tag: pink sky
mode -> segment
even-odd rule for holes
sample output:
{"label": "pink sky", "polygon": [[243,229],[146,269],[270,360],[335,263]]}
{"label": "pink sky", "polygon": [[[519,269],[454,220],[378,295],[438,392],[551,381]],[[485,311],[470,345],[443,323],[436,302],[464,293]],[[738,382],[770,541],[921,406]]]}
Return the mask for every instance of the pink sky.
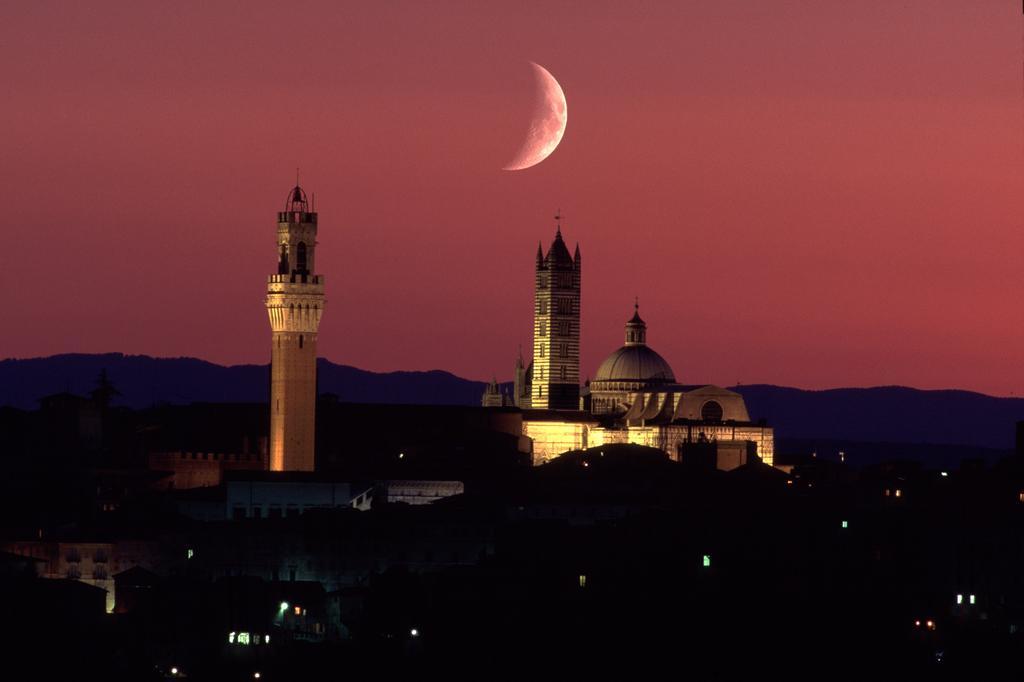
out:
{"label": "pink sky", "polygon": [[[771,383],[808,387],[896,384],[1008,394],[1024,392],[1024,231],[1021,7],[1011,0],[588,2],[335,2],[7,3],[0,8],[0,195],[8,238],[0,260],[5,299],[0,358],[101,351],[196,356],[222,363],[269,361],[269,327],[263,301],[265,278],[275,269],[274,222],[298,167],[320,210],[319,270],[327,277],[328,305],[320,333],[321,356],[374,371],[442,368],[471,378],[508,377],[517,347],[531,344],[532,272],[537,241],[551,242],[555,208],[562,208],[564,237],[583,252],[583,375],[592,375],[601,358],[620,344],[634,295],[639,295],[651,342],[684,382]],[[548,68],[567,93],[569,122],[562,144],[546,162],[524,172],[504,172],[528,125],[534,86],[529,60]]]}

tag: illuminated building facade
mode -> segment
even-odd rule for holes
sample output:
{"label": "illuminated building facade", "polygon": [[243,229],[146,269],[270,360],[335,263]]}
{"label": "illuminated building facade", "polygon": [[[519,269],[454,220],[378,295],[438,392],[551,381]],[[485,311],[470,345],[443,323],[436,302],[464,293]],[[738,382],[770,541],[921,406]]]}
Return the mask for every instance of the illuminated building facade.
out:
{"label": "illuminated building facade", "polygon": [[616,443],[630,443],[663,449],[672,459],[684,460],[689,452],[712,449],[718,468],[731,469],[757,458],[771,466],[774,459],[774,433],[766,424],[752,422],[741,394],[714,385],[681,385],[668,362],[647,344],[647,323],[640,317],[638,303],[626,324],[624,345],[608,355],[582,393],[579,386],[580,320],[580,253],[577,245],[575,256],[570,256],[559,227],[547,255],[538,247],[536,267],[533,359],[527,367],[520,354],[515,363],[511,402],[493,380],[481,400],[486,408],[513,405],[523,410],[522,433],[533,441],[533,462],[539,465],[567,451]]}
{"label": "illuminated building facade", "polygon": [[317,213],[310,206],[303,190],[298,186],[289,192],[284,211],[278,213],[277,245],[278,269],[276,274],[269,276],[266,303],[272,330],[270,445],[270,469],[274,471],[313,471],[316,398],[316,361],[317,335],[324,304],[324,277],[315,273],[315,259],[317,231]]}
{"label": "illuminated building facade", "polygon": [[577,244],[575,255],[571,256],[562,237],[559,224],[556,228],[556,235],[546,255],[539,244],[536,257],[533,360],[530,400],[531,406],[538,409],[575,410],[579,408],[580,295],[581,285],[581,255]]}

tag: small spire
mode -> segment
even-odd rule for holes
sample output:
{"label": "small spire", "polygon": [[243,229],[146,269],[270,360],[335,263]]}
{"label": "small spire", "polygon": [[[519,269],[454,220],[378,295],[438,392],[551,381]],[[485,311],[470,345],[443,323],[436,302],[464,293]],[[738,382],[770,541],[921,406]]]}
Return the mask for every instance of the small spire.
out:
{"label": "small spire", "polygon": [[556,221],[556,235],[560,237],[560,223],[563,216],[562,216],[560,208],[558,208],[554,217]]}

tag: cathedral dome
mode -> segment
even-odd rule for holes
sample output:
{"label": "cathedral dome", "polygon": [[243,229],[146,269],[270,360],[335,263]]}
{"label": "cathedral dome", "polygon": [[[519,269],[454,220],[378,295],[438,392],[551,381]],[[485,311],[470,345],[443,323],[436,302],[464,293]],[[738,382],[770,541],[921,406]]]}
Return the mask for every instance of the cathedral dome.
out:
{"label": "cathedral dome", "polygon": [[592,382],[622,382],[650,384],[675,383],[675,378],[672,369],[662,356],[646,345],[627,345],[620,348],[607,357],[600,365]]}
{"label": "cathedral dome", "polygon": [[675,383],[675,378],[671,368],[661,355],[646,345],[646,324],[638,314],[638,303],[635,307],[634,315],[626,324],[625,345],[608,356],[600,365],[591,383],[597,387],[608,386],[608,382],[614,382],[618,384],[628,384],[630,389],[641,389],[658,385]]}

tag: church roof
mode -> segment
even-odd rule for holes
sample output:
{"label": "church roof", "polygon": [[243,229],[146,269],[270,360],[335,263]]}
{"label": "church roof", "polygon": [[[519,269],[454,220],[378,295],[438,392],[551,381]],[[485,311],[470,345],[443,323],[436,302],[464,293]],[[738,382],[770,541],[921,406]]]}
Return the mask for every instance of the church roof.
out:
{"label": "church roof", "polygon": [[591,382],[608,381],[640,381],[656,383],[674,383],[675,379],[673,371],[665,359],[647,345],[626,345],[613,352],[602,362]]}

